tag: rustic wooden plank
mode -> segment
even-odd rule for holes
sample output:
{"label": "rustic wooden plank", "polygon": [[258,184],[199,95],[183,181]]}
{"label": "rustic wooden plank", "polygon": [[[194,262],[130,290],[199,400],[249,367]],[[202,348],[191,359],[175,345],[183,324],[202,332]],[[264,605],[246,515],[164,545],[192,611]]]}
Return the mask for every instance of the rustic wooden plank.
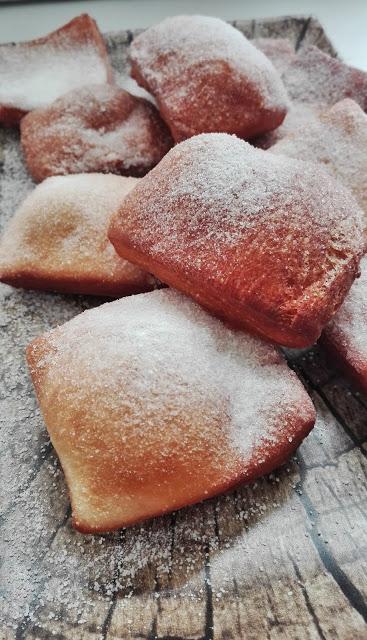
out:
{"label": "rustic wooden plank", "polygon": [[[335,466],[325,469],[315,468],[306,473],[304,469],[301,475],[300,489],[299,494],[307,513],[311,515],[312,528],[310,534],[315,547],[328,575],[332,577],[349,605],[349,611],[358,616],[359,623],[365,628],[367,620],[367,609],[365,595],[366,575],[365,553],[366,549],[365,522],[365,515],[361,516],[366,510],[365,474],[359,486],[355,479],[356,471],[361,479],[360,464],[364,460],[359,451],[355,449],[342,455]],[[349,533],[355,526],[358,529],[352,546]],[[331,621],[324,618],[324,625],[330,626]],[[357,628],[353,637],[358,637]],[[350,491],[348,487],[352,487],[356,492]],[[342,628],[342,634],[347,630]],[[320,600],[324,604],[325,598]]]}
{"label": "rustic wooden plank", "polygon": [[326,358],[322,350],[317,345],[311,349],[299,353],[294,350],[286,350],[286,356],[290,363],[296,365],[296,370],[304,375],[313,387],[319,387],[328,382],[336,376],[335,368],[331,364]]}
{"label": "rustic wooden plank", "polygon": [[326,34],[324,29],[320,23],[315,17],[311,17],[307,30],[302,41],[301,46],[313,45],[318,47],[330,55],[336,57],[337,53],[333,45]]}
{"label": "rustic wooden plank", "polygon": [[360,402],[359,398],[354,395],[346,384],[344,378],[339,378],[322,386],[322,394],[326,401],[332,406],[335,413],[344,424],[345,428],[353,439],[356,445],[360,445],[367,440],[367,408]]}
{"label": "rustic wooden plank", "polygon": [[69,503],[62,475],[55,461],[51,461],[44,465],[31,485],[21,497],[17,503],[17,508],[11,512],[1,526],[2,555],[1,576],[0,611],[2,616],[6,616],[11,622],[17,622],[21,625],[28,617],[28,613],[36,602],[44,577],[40,567],[42,560],[54,538],[58,529],[64,523],[65,515],[69,509]]}
{"label": "rustic wooden plank", "polygon": [[273,18],[256,20],[254,26],[253,37],[258,38],[265,38],[269,37],[274,38],[287,38],[293,43],[295,47],[299,47],[299,43],[303,38],[308,27],[310,19],[308,16],[303,16],[297,17],[291,16],[289,17],[284,17],[280,23],[277,18]]}
{"label": "rustic wooden plank", "polygon": [[327,467],[336,465],[339,457],[355,447],[354,443],[341,425],[331,413],[317,392],[311,391],[311,396],[317,411],[317,419],[316,426],[304,442],[301,448],[303,462],[308,469],[315,467]]}

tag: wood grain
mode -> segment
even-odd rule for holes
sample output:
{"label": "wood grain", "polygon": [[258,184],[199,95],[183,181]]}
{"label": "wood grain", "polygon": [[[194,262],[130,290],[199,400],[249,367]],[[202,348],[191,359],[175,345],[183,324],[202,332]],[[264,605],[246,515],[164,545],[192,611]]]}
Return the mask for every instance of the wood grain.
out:
{"label": "wood grain", "polygon": [[[2,562],[0,570],[0,639],[5,640],[39,639],[76,640],[241,640],[358,640],[366,637],[366,555],[367,535],[366,462],[367,400],[329,364],[318,347],[303,353],[287,352],[287,357],[313,397],[319,415],[316,427],[298,451],[297,456],[276,473],[229,494],[108,536],[83,536],[71,529],[69,503],[63,478],[39,414],[24,363],[24,347],[35,335],[102,301],[94,299],[17,291],[1,287],[1,342],[0,417],[2,437],[0,467],[0,535]],[[233,24],[250,37],[288,37],[296,48],[312,43],[336,55],[321,26],[311,17],[290,18],[256,21],[237,21]],[[10,213],[5,206],[11,171],[21,200],[23,191],[32,186],[23,170],[16,133],[2,130],[0,134],[0,207],[4,220]],[[127,72],[127,47],[134,35],[129,31],[105,36],[119,82]]]}

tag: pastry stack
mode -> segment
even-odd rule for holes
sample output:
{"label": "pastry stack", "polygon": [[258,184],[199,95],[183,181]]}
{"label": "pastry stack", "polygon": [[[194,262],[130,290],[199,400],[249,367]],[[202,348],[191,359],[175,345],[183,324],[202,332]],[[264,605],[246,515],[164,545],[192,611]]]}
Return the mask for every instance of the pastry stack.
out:
{"label": "pastry stack", "polygon": [[[136,36],[130,47],[131,76],[150,96],[129,93],[116,84],[104,42],[94,21],[84,14],[45,38],[14,46],[0,46],[0,122],[5,126],[19,126],[24,157],[29,173],[38,184],[11,218],[0,242],[0,281],[16,287],[117,298],[80,315],[34,340],[27,349],[29,369],[49,435],[62,464],[71,497],[74,527],[85,533],[110,531],[205,499],[273,470],[289,457],[315,424],[315,408],[295,373],[289,369],[279,347],[306,348],[320,340],[330,355],[362,388],[367,389],[366,288],[366,209],[367,75],[311,48],[296,54],[286,41],[248,41],[242,33],[219,19],[199,16],[172,17]],[[317,58],[336,78],[331,91],[326,82],[322,92],[313,86],[313,68]],[[294,76],[302,76],[303,93],[295,89]]]}

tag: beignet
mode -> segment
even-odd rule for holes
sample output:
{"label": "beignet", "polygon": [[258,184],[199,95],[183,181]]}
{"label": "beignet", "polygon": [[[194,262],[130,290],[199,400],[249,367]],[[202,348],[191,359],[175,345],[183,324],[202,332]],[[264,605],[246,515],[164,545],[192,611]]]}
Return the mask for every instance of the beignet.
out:
{"label": "beignet", "polygon": [[320,342],[329,355],[342,370],[356,382],[363,391],[367,393],[367,259],[365,256],[361,262],[361,276],[353,285],[342,306],[332,320],[326,327],[321,335]]}
{"label": "beignet", "polygon": [[130,46],[131,73],[138,83],[153,94],[159,106],[160,113],[170,128],[176,142],[203,132],[222,132],[234,133],[243,138],[249,138],[273,129],[280,125],[287,111],[287,97],[279,75],[267,57],[252,45],[241,32],[218,18],[199,16],[177,16],[167,19],[137,36]]}
{"label": "beignet", "polygon": [[52,175],[89,172],[114,173],[133,176],[143,175],[162,158],[173,144],[172,139],[156,108],[147,100],[133,96],[117,86],[105,84],[87,86],[71,91],[43,109],[36,109],[21,120],[21,141],[28,169],[35,181],[40,181]]}
{"label": "beignet", "polygon": [[116,301],[85,312],[33,341],[27,351],[28,362],[39,402],[50,437],[62,464],[71,496],[74,526],[84,533],[108,531],[200,501],[270,471],[285,461],[311,429],[315,419],[314,408],[302,385],[275,348],[255,338],[230,329],[181,294],[168,289]]}
{"label": "beignet", "polygon": [[309,45],[301,49],[283,74],[283,81],[291,99],[297,102],[312,104],[318,104],[322,106],[330,106],[345,98],[351,98],[360,105],[363,110],[367,110],[367,72],[347,65],[342,61],[332,57],[315,46]]}
{"label": "beignet", "polygon": [[282,79],[286,88],[291,101],[287,115],[281,126],[276,130],[260,138],[255,143],[263,148],[268,148],[284,137],[291,134],[298,135],[300,129],[310,123],[314,124],[318,122],[319,114],[336,103],[346,98],[352,98],[365,112],[367,108],[367,72],[349,66],[341,61],[330,56],[315,46],[307,46],[299,50],[297,55],[288,58],[288,64],[284,59],[279,62],[275,51],[271,58],[274,64],[282,74]]}
{"label": "beignet", "polygon": [[364,212],[367,219],[367,116],[353,100],[346,99],[339,102],[331,108],[321,113],[315,121],[309,123],[292,134],[288,135],[271,147],[270,151],[291,157],[322,164],[337,179],[351,190]]}
{"label": "beignet", "polygon": [[251,43],[258,49],[263,52],[272,63],[276,69],[282,75],[297,56],[293,43],[289,39],[283,38],[278,38],[260,37],[251,40]]}
{"label": "beignet", "polygon": [[9,125],[16,125],[26,113],[36,108],[46,106],[68,91],[86,84],[111,82],[112,78],[112,70],[104,41],[95,21],[87,13],[75,18],[61,28],[39,39],[21,43],[0,45],[0,122]]}
{"label": "beignet", "polygon": [[317,340],[323,327],[340,305],[358,272],[358,264],[365,247],[362,223],[363,214],[350,192],[340,185],[322,168],[257,149],[233,136],[222,134],[203,134],[177,145],[163,159],[128,195],[112,219],[109,236],[119,254],[151,272],[164,282],[186,293],[215,313],[232,321],[249,330],[282,345],[293,347],[308,347]]}
{"label": "beignet", "polygon": [[0,242],[0,281],[18,287],[49,290],[62,292],[117,296],[154,289],[155,279],[117,255],[107,236],[109,217],[138,180],[110,175],[92,174],[49,178],[35,188],[22,204],[11,220]]}

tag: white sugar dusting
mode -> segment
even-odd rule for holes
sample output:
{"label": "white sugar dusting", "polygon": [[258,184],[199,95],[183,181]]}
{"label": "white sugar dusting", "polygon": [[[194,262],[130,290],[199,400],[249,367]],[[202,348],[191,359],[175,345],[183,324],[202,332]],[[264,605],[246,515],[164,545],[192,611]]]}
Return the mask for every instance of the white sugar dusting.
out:
{"label": "white sugar dusting", "polygon": [[[319,298],[348,264],[356,264],[364,249],[363,231],[363,214],[350,192],[335,181],[320,167],[257,149],[233,136],[222,134],[204,134],[190,139],[174,147],[154,170],[144,178],[126,198],[121,208],[120,226],[132,245],[147,252],[157,264],[167,265],[199,283],[209,274],[219,288],[223,282],[231,283],[232,272],[245,281],[250,273],[249,291],[256,290],[256,299],[268,304],[270,292],[267,282],[272,281],[274,290],[279,286],[279,297],[275,301],[276,308],[289,303],[292,307],[294,300],[309,307],[314,296]],[[241,258],[242,272],[238,271],[239,259],[235,249],[248,241],[253,260],[246,264],[246,250]],[[288,279],[288,269],[292,269],[292,279]],[[255,273],[253,262],[258,259]]]}
{"label": "white sugar dusting", "polygon": [[[1,448],[0,480],[1,544],[2,564],[0,568],[0,621],[26,635],[51,637],[56,634],[82,636],[92,633],[96,638],[106,638],[107,620],[122,616],[125,634],[140,637],[145,618],[149,617],[146,635],[150,634],[152,618],[159,614],[159,622],[171,630],[172,609],[194,611],[195,617],[205,616],[205,594],[210,587],[215,602],[229,598],[233,603],[233,576],[246,592],[253,586],[257,596],[266,593],[270,579],[279,580],[285,565],[284,549],[312,557],[312,548],[307,545],[308,533],[304,527],[304,509],[292,488],[300,478],[293,462],[286,471],[217,499],[109,536],[83,536],[72,530],[67,509],[68,499],[62,473],[52,453],[25,366],[24,351],[27,343],[37,335],[73,317],[88,305],[81,297],[39,294],[15,290],[0,284],[1,305],[0,316],[1,356],[5,373],[2,382],[0,422],[5,446]],[[34,186],[25,169],[16,133],[0,130],[0,202],[1,224],[10,217]],[[269,634],[274,631],[274,622],[264,603],[264,614],[269,615]],[[204,561],[208,572],[213,571],[210,577],[203,573]],[[289,606],[294,610],[293,595]],[[225,534],[229,522],[231,531]]]}
{"label": "white sugar dusting", "polygon": [[137,82],[129,76],[120,76],[118,79],[118,86],[119,86],[130,94],[140,98],[143,98],[149,101],[155,106],[157,106],[156,100],[154,98],[150,93],[143,88],[139,86]]}
{"label": "white sugar dusting", "polygon": [[293,61],[288,67],[283,75],[283,81],[293,101],[326,106],[331,106],[340,100],[348,97],[354,99],[364,110],[367,105],[367,73],[349,66],[337,59],[333,58],[315,46],[308,46],[301,49]]}
{"label": "white sugar dusting", "polygon": [[[85,84],[96,83],[103,83],[108,81],[108,68],[100,50],[92,40],[81,42],[71,33],[66,30],[63,34],[55,37],[52,33],[48,42],[27,44],[7,45],[0,46],[0,103],[27,111],[47,105],[66,92]],[[85,24],[83,29],[87,28]]]}
{"label": "white sugar dusting", "polygon": [[263,136],[257,141],[258,145],[264,148],[270,147],[279,140],[290,134],[298,134],[299,130],[309,123],[313,126],[318,122],[318,115],[327,108],[346,98],[352,98],[363,110],[367,110],[367,73],[349,66],[339,60],[333,58],[315,46],[302,47],[298,53],[292,56],[284,41],[279,45],[277,40],[266,42],[259,41],[259,46],[271,59],[274,65],[282,75],[282,79],[291,100],[290,108],[283,123],[275,130]]}
{"label": "white sugar dusting", "polygon": [[324,331],[328,339],[333,341],[334,345],[346,354],[346,359],[358,370],[364,371],[367,358],[367,259],[366,257],[361,260],[361,274],[360,278],[356,280],[351,289],[342,306]]}
{"label": "white sugar dusting", "polygon": [[[279,77],[269,59],[249,42],[241,32],[218,18],[203,16],[176,16],[164,20],[157,25],[150,28],[134,39],[130,51],[132,61],[136,60],[153,94],[165,93],[165,101],[173,111],[177,110],[177,101],[195,91],[200,82],[219,64],[227,64],[232,73],[236,74],[239,81],[246,79],[256,87],[262,98],[262,105],[268,109],[287,106],[287,97]],[[185,86],[178,87],[179,80],[185,73]],[[170,83],[174,83],[175,89],[170,97]],[[194,94],[192,100],[197,99]]]}
{"label": "white sugar dusting", "polygon": [[297,55],[295,51],[293,43],[289,40],[284,38],[256,38],[251,40],[251,44],[257,48],[265,54],[267,58],[269,58],[279,73],[283,74]]}
{"label": "white sugar dusting", "polygon": [[141,98],[137,98],[114,86],[106,84],[86,86],[68,93],[52,104],[48,110],[35,112],[27,116],[22,123],[22,141],[31,172],[52,175],[62,175],[70,173],[101,172],[125,173],[131,175],[144,173],[152,166],[157,163],[170,148],[172,141],[154,106]]}
{"label": "white sugar dusting", "polygon": [[0,48],[0,102],[8,106],[13,106],[27,111],[48,105],[64,93],[83,84],[106,82],[106,72],[104,64],[97,52],[90,46],[83,46],[82,48],[64,52],[39,50],[32,48],[26,51],[18,51],[15,46],[6,53]]}
{"label": "white sugar dusting", "polygon": [[306,123],[271,147],[271,152],[299,159],[322,164],[329,172],[353,193],[356,199],[367,215],[367,183],[366,179],[367,171],[367,116],[355,102],[348,99],[339,102],[332,108],[323,112],[315,119]]}
{"label": "white sugar dusting", "polygon": [[38,273],[44,273],[52,286],[52,279],[60,274],[78,274],[81,279],[91,273],[102,282],[122,282],[126,279],[144,279],[142,272],[136,267],[123,260],[117,255],[107,237],[109,217],[116,209],[130,190],[135,186],[137,179],[103,174],[82,174],[49,178],[35,188],[16,211],[2,237],[0,245],[0,268],[3,274],[19,271],[32,274],[33,269]]}
{"label": "white sugar dusting", "polygon": [[[239,332],[231,331],[218,320],[214,319],[193,302],[172,290],[164,290],[119,300],[82,314],[50,335],[51,352],[38,365],[45,376],[43,384],[58,388],[58,380],[75,391],[67,401],[68,405],[82,406],[91,390],[101,397],[99,422],[103,424],[105,407],[124,406],[130,407],[123,429],[128,434],[130,430],[162,429],[162,451],[165,447],[165,429],[174,422],[175,413],[190,415],[189,406],[205,407],[214,414],[223,411],[228,415],[228,438],[245,464],[251,459],[253,449],[268,441],[277,441],[292,415],[307,416],[309,409],[303,389],[273,346]],[[205,440],[208,452],[216,447],[210,435],[212,427],[209,423]],[[143,411],[144,424],[139,424],[139,411]],[[125,378],[123,397],[121,390],[121,378]],[[109,399],[107,405],[102,394],[107,394]],[[80,380],[80,371],[84,371],[84,379]],[[139,398],[145,399],[141,408]]]}

